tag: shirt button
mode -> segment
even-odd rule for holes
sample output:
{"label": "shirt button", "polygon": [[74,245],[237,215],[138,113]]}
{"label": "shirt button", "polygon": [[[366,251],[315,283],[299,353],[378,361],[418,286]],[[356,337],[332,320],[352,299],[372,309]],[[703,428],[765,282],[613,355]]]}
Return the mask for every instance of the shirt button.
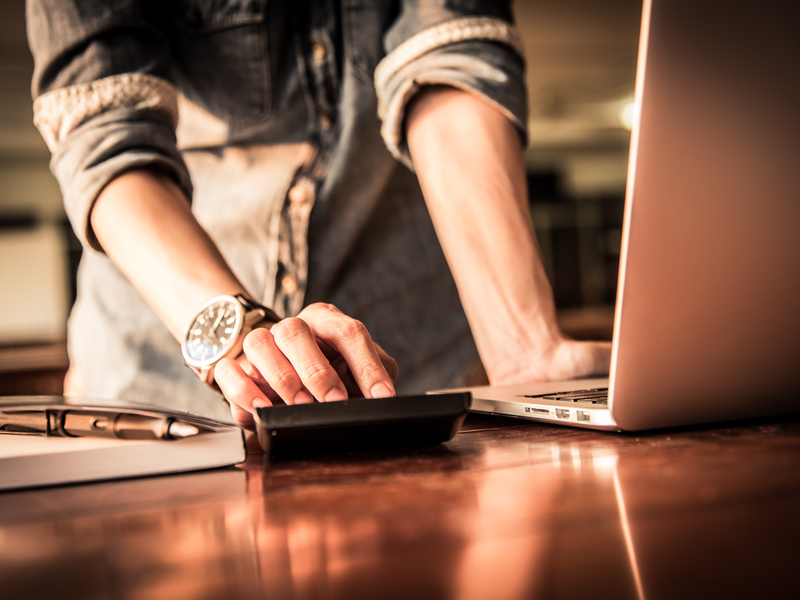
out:
{"label": "shirt button", "polygon": [[320,42],[315,42],[312,46],[312,56],[314,61],[319,64],[325,60],[327,53],[325,46]]}
{"label": "shirt button", "polygon": [[308,192],[305,186],[301,183],[294,185],[288,192],[288,197],[290,201],[293,205],[301,205],[305,203],[308,199]]}
{"label": "shirt button", "polygon": [[291,274],[287,274],[283,276],[281,282],[281,286],[284,292],[289,295],[293,294],[297,291],[298,287],[297,279]]}
{"label": "shirt button", "polygon": [[328,131],[331,129],[332,123],[329,117],[325,115],[321,115],[318,122],[320,126],[323,131]]}

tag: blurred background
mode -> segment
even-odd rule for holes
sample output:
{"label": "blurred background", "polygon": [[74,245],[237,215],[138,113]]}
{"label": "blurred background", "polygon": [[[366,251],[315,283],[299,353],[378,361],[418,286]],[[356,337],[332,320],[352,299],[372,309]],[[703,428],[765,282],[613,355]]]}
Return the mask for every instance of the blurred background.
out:
{"label": "blurred background", "polygon": [[[641,7],[641,0],[516,0],[515,9],[526,52],[530,110],[530,143],[526,153],[531,211],[540,246],[554,290],[562,327],[575,338],[611,339],[619,254]],[[26,41],[24,0],[0,0],[0,394],[60,394],[67,363],[65,322],[75,295],[75,274],[81,250],[66,221],[57,184],[48,169],[49,153],[33,124],[30,85],[33,63]]]}

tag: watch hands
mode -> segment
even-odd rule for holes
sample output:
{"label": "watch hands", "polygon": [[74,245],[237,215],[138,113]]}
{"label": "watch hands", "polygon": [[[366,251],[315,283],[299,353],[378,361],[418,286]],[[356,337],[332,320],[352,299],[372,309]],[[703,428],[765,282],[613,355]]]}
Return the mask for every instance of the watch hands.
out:
{"label": "watch hands", "polygon": [[225,315],[226,311],[225,312],[224,308],[220,307],[218,311],[218,314],[216,319],[215,320],[211,329],[212,331],[216,331],[222,320]]}

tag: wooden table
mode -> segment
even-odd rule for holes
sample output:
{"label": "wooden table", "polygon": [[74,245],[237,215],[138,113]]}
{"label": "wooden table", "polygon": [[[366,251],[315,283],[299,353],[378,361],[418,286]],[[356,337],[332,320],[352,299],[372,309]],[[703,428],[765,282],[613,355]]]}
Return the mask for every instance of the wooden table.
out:
{"label": "wooden table", "polygon": [[0,598],[163,599],[194,598],[391,599],[435,598],[482,599],[557,598],[800,598],[800,417],[640,434],[599,433],[508,420],[471,418],[453,442],[437,448],[274,462],[263,455],[251,455],[242,467],[190,474],[0,494]]}

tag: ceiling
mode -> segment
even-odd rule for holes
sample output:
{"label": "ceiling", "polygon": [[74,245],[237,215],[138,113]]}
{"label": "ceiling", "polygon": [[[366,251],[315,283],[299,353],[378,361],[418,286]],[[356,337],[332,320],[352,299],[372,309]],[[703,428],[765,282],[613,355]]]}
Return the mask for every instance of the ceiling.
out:
{"label": "ceiling", "polygon": [[560,147],[595,147],[627,145],[628,134],[619,121],[620,110],[633,96],[642,0],[516,0],[515,10],[526,51],[528,68],[527,79],[529,91],[531,142],[533,148]]}

